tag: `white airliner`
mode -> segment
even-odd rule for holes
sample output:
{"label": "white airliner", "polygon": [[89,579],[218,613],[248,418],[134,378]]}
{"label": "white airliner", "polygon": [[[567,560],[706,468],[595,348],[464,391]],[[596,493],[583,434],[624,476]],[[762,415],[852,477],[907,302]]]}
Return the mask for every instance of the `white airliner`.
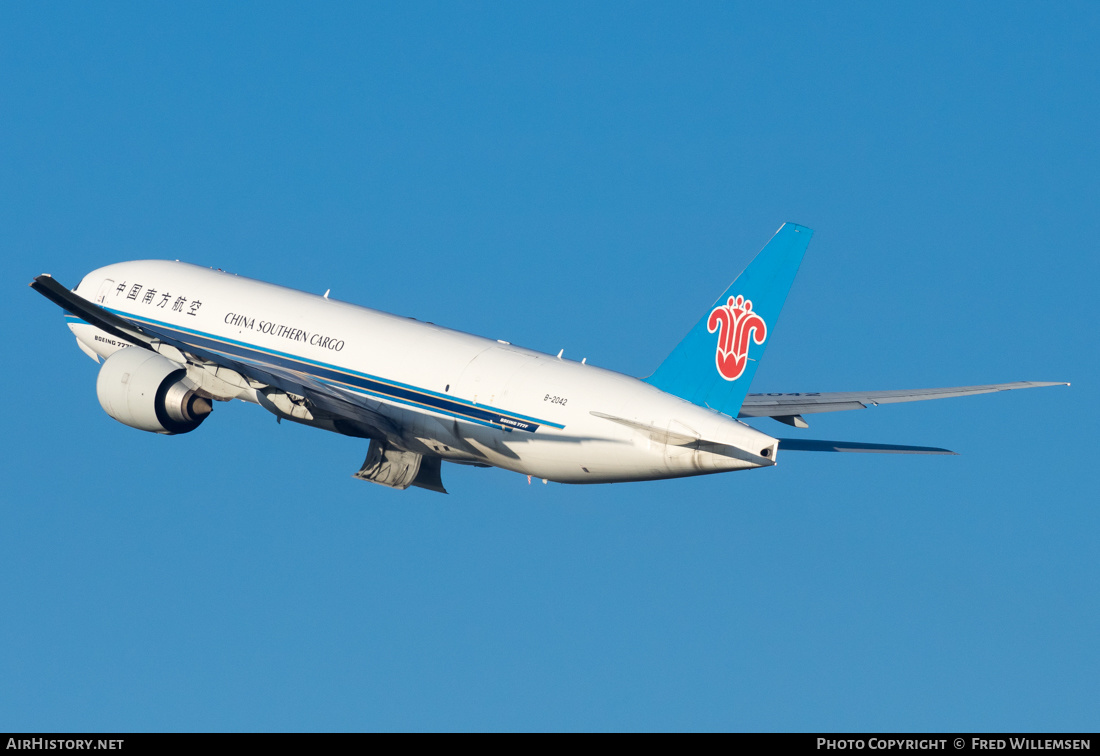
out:
{"label": "white airliner", "polygon": [[1021,388],[1067,384],[1026,382],[939,389],[840,393],[748,394],[748,389],[813,231],[788,222],[772,239],[649,378],[641,379],[484,338],[195,265],[164,260],[117,263],[89,273],[72,292],[48,275],[38,276],[30,286],[63,308],[80,348],[101,365],[97,382],[98,399],[109,416],[131,427],[162,434],[187,433],[198,427],[212,410],[212,401],[240,399],[260,405],[278,417],[370,441],[365,462],[355,477],[400,489],[414,486],[442,492],[441,462],[500,467],[530,476],[565,483],[604,483],[661,479],[771,466],[780,450],[952,454],[939,448],[775,438],[736,419],[767,416],[799,428],[808,427],[802,415]]}

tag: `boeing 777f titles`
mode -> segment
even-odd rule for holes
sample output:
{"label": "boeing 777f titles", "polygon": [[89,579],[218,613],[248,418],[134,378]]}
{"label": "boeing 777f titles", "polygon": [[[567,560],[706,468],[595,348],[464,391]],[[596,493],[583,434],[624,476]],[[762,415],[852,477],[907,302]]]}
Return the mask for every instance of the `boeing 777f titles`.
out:
{"label": "boeing 777f titles", "polygon": [[214,402],[239,399],[259,405],[280,418],[370,441],[366,459],[355,477],[400,489],[414,486],[442,492],[441,462],[495,467],[562,483],[602,483],[661,479],[771,466],[787,450],[950,454],[939,448],[775,438],[749,426],[737,418],[766,417],[803,429],[806,414],[1056,384],[1023,382],[955,388],[851,393],[748,394],[748,390],[811,237],[811,229],[789,223],[782,226],[755,259],[699,320],[651,376],[641,379],[484,338],[181,262],[139,261],[114,264],[92,271],[71,291],[46,274],[36,278],[30,286],[60,306],[81,349],[101,364],[97,381],[98,399],[109,416],[134,428],[162,434],[190,433],[210,415]]}

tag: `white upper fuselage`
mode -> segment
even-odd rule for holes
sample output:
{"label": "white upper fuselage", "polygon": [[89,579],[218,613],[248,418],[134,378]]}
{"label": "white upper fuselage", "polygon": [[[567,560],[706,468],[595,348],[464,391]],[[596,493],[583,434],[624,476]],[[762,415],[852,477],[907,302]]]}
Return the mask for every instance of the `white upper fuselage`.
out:
{"label": "white upper fuselage", "polygon": [[[401,433],[394,441],[409,450],[459,462],[488,464],[559,482],[586,483],[657,479],[749,468],[759,465],[684,442],[686,436],[737,448],[775,460],[776,440],[729,417],[692,404],[625,375],[429,324],[190,264],[165,261],[137,261],[106,266],[86,275],[75,292],[123,317],[173,331],[175,338],[246,361],[278,361],[285,367],[375,401]],[[128,345],[87,323],[69,321],[80,343],[103,358]],[[271,407],[255,391],[239,397]],[[614,421],[591,413],[613,416],[628,423]]]}

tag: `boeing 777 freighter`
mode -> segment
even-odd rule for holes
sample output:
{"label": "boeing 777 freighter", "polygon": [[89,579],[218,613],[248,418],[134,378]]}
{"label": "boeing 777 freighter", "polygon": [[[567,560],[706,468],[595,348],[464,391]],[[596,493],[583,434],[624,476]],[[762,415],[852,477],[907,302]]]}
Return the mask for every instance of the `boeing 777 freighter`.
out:
{"label": "boeing 777 freighter", "polygon": [[71,291],[46,274],[36,278],[30,286],[60,306],[81,349],[100,365],[97,395],[107,415],[131,427],[162,434],[190,433],[212,412],[213,402],[239,399],[261,405],[277,417],[370,441],[365,461],[355,477],[399,489],[415,486],[442,492],[441,462],[499,467],[530,476],[565,483],[605,483],[661,479],[772,466],[781,450],[951,454],[940,448],[776,438],[748,426],[737,418],[769,417],[798,428],[808,427],[803,415],[1062,383],[1022,382],[940,389],[838,393],[748,394],[748,390],[813,232],[788,222],[776,234],[650,377],[641,379],[492,340],[187,263],[164,261],[121,262],[92,271]]}

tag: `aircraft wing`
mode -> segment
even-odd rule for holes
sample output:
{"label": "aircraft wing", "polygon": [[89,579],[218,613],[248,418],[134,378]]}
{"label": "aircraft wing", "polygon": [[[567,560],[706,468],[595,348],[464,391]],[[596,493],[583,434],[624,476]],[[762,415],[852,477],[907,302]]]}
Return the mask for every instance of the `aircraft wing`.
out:
{"label": "aircraft wing", "polygon": [[753,393],[748,395],[740,410],[738,417],[771,417],[797,427],[808,427],[800,416],[805,414],[860,409],[876,405],[929,400],[965,396],[1027,388],[1061,385],[1070,385],[1063,382],[1037,382],[1023,381],[1008,383],[946,388],[855,392],[830,392],[765,394]]}
{"label": "aircraft wing", "polygon": [[306,398],[311,404],[328,413],[364,425],[370,436],[382,439],[400,434],[392,421],[380,411],[381,404],[362,395],[319,380],[315,377],[272,361],[238,358],[220,350],[216,341],[205,344],[190,343],[147,323],[136,323],[110,312],[67,289],[49,275],[40,275],[30,284],[33,289],[71,313],[106,332],[141,347],[149,349],[177,362],[228,368],[249,380],[253,388],[271,387]]}

